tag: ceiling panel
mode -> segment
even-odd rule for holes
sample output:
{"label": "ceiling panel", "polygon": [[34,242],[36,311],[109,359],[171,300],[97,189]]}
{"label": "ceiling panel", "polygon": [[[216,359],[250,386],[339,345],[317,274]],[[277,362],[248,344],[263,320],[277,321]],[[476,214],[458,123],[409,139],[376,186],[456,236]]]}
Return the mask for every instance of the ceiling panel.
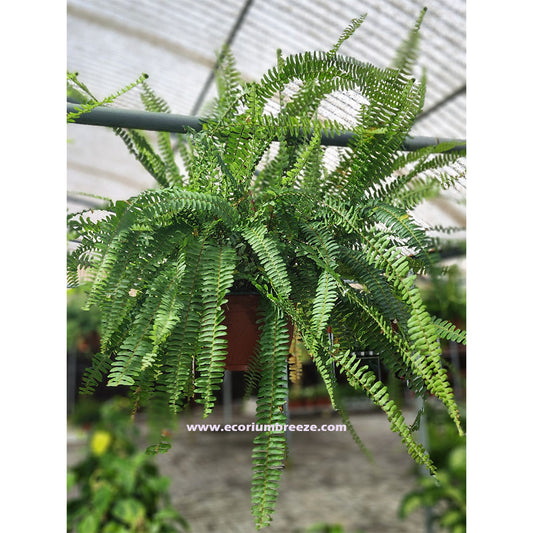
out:
{"label": "ceiling panel", "polygon": [[[259,79],[276,61],[276,50],[280,47],[285,55],[306,50],[328,50],[351,19],[367,14],[366,21],[342,47],[340,52],[383,67],[390,65],[397,48],[414,24],[423,6],[428,6],[421,33],[421,51],[417,74],[426,68],[428,82],[424,114],[413,128],[413,135],[466,138],[465,111],[466,64],[465,35],[466,14],[464,0],[421,1],[417,0],[268,0],[233,0],[222,2],[215,0],[67,0],[67,68],[79,72],[79,77],[99,97],[107,96],[135,80],[143,72],[148,73],[151,87],[168,102],[174,113],[187,115],[192,113],[215,65],[216,53],[232,35],[231,47],[245,80]],[[109,130],[95,126],[68,125],[68,190],[98,193],[114,199],[126,198],[155,183],[128,152],[122,141]],[[361,100],[355,93],[353,98],[338,94],[328,100],[322,109],[324,114],[351,123]],[[136,90],[119,98],[115,105],[126,108],[143,108]],[[447,219],[442,206],[435,205],[424,211],[424,215],[437,221]],[[204,102],[216,94],[212,83],[208,88]],[[79,205],[68,201],[69,210],[78,209]]]}

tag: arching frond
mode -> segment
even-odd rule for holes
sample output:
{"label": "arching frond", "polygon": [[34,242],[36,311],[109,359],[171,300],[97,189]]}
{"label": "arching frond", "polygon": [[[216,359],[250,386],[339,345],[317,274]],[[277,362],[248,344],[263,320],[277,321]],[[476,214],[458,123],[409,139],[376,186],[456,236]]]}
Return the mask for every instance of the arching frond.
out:
{"label": "arching frond", "polygon": [[[166,182],[172,186],[182,186],[184,178],[176,162],[175,154],[172,146],[170,133],[167,132],[157,131],[157,137],[160,156],[165,166],[165,172]],[[169,106],[161,97],[157,96],[147,83],[142,84],[143,91],[141,97],[146,110],[151,112],[170,113],[171,111]]]}
{"label": "arching frond", "polygon": [[219,390],[223,379],[227,349],[227,342],[225,338],[226,327],[222,323],[224,317],[223,304],[227,302],[226,295],[232,285],[236,256],[235,251],[231,248],[222,246],[216,247],[209,246],[204,253],[201,266],[202,288],[202,314],[198,339],[200,350],[196,356],[198,376],[195,382],[195,392],[201,396],[196,400],[204,405],[204,418],[210,413],[215,401],[214,392]]}
{"label": "arching frond", "polygon": [[452,323],[442,319],[437,318],[433,318],[433,322],[436,330],[436,334],[437,334],[439,338],[455,342],[466,345],[466,332],[460,329]]}
{"label": "arching frond", "polygon": [[334,55],[337,53],[341,45],[354,34],[355,31],[359,28],[366,18],[366,13],[360,17],[352,19],[350,23],[341,34],[339,38],[335,44],[330,50],[330,54]]}
{"label": "arching frond", "polygon": [[272,304],[267,302],[263,311],[264,315],[262,326],[258,358],[261,368],[256,414],[256,425],[263,426],[263,430],[254,440],[253,457],[252,498],[252,510],[258,529],[270,523],[275,505],[280,476],[285,464],[286,440],[284,429],[286,418],[283,408],[288,396],[287,363],[289,340],[286,322],[282,314]]}
{"label": "arching frond", "polygon": [[418,463],[426,466],[431,473],[435,474],[436,470],[428,454],[421,444],[417,443],[413,437],[410,428],[406,423],[401,411],[390,397],[386,386],[375,378],[376,377],[367,366],[361,366],[361,360],[357,360],[355,356],[348,352],[335,358],[336,363],[341,371],[345,373],[350,383],[359,387],[366,393],[368,397],[386,413],[393,431],[399,433],[408,452],[413,458]]}
{"label": "arching frond", "polygon": [[67,114],[67,122],[74,122],[76,118],[85,113],[89,112],[97,107],[109,104],[125,93],[144,82],[149,77],[144,72],[136,81],[117,91],[115,93],[100,100],[91,93],[84,83],[81,82],[78,78],[78,73],[74,72],[67,72],[67,87],[72,87],[76,89],[78,94],[83,98],[83,101],[76,105],[76,110]]}
{"label": "arching frond", "polygon": [[291,291],[290,283],[285,264],[283,260],[276,240],[268,234],[266,226],[253,226],[243,230],[243,235],[257,255],[264,269],[264,275],[278,298],[287,299]]}

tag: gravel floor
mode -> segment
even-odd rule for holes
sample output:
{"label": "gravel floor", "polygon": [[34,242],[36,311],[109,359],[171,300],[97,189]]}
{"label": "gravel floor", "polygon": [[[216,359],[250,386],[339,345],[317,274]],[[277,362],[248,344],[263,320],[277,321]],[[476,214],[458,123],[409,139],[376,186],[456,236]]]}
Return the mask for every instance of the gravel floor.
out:
{"label": "gravel floor", "polygon": [[[350,415],[351,420],[357,432],[375,459],[371,463],[346,432],[293,432],[290,437],[290,461],[282,475],[276,511],[270,527],[263,530],[268,533],[302,533],[316,523],[341,524],[345,533],[425,533],[423,512],[415,512],[405,520],[397,519],[397,511],[400,500],[414,485],[413,462],[405,450],[397,434],[391,432],[386,417],[380,412],[373,410]],[[189,522],[192,533],[251,533],[256,531],[250,509],[251,459],[253,432],[194,432],[186,430],[186,423],[220,423],[245,424],[254,422],[254,415],[233,407],[231,420],[225,417],[220,407],[205,421],[198,410],[181,416],[180,426],[172,433],[172,447],[169,452],[156,457],[161,473],[171,478],[171,498],[174,505]],[[337,424],[342,422],[337,414],[327,409],[313,414],[291,413],[291,424]],[[68,443],[68,463],[73,464],[82,457],[84,440],[78,437]]]}
{"label": "gravel floor", "polygon": [[[351,415],[352,423],[365,444],[374,454],[374,463],[369,462],[347,432],[295,432],[291,434],[290,463],[282,475],[276,512],[268,533],[289,533],[304,532],[309,526],[321,522],[342,524],[346,533],[419,533],[425,532],[422,513],[413,514],[403,522],[397,518],[398,505],[402,497],[413,485],[413,462],[404,449],[398,436],[390,431],[386,417],[379,411]],[[162,473],[172,478],[171,494],[173,503],[189,521],[192,533],[249,533],[255,530],[250,510],[251,448],[255,432],[191,432],[186,429],[185,423],[225,423],[222,411],[217,411],[207,420],[201,420],[199,413],[189,414],[182,420],[180,428],[173,434],[171,451],[157,458]],[[335,424],[342,422],[336,413],[326,411],[309,415],[291,415],[291,423]],[[231,423],[246,423],[253,422],[253,415],[233,411]]]}

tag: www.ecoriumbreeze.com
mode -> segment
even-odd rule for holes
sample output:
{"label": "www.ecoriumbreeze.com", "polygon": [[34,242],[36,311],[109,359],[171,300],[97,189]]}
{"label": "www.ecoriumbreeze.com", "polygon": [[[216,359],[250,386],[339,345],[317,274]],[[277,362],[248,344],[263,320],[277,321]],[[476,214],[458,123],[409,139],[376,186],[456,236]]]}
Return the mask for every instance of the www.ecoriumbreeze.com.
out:
{"label": "www.ecoriumbreeze.com", "polygon": [[223,431],[230,432],[277,432],[282,433],[286,431],[307,432],[315,432],[326,431],[330,432],[339,431],[346,431],[346,424],[324,424],[320,425],[312,424],[262,424],[250,423],[248,424],[186,424],[187,431],[208,431],[219,432]]}

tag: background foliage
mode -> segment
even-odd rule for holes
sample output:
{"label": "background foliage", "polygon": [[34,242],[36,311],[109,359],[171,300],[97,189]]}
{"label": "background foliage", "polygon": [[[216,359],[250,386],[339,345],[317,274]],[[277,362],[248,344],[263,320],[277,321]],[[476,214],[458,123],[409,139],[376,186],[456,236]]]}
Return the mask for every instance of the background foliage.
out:
{"label": "background foliage", "polygon": [[85,458],[76,465],[69,469],[67,475],[68,489],[73,495],[68,499],[67,510],[68,531],[74,533],[183,533],[188,530],[187,522],[169,503],[168,489],[171,479],[160,475],[154,462],[146,453],[138,451],[138,433],[129,416],[129,402],[123,398],[117,398],[102,404],[100,411],[100,419],[94,426],[91,432]]}

